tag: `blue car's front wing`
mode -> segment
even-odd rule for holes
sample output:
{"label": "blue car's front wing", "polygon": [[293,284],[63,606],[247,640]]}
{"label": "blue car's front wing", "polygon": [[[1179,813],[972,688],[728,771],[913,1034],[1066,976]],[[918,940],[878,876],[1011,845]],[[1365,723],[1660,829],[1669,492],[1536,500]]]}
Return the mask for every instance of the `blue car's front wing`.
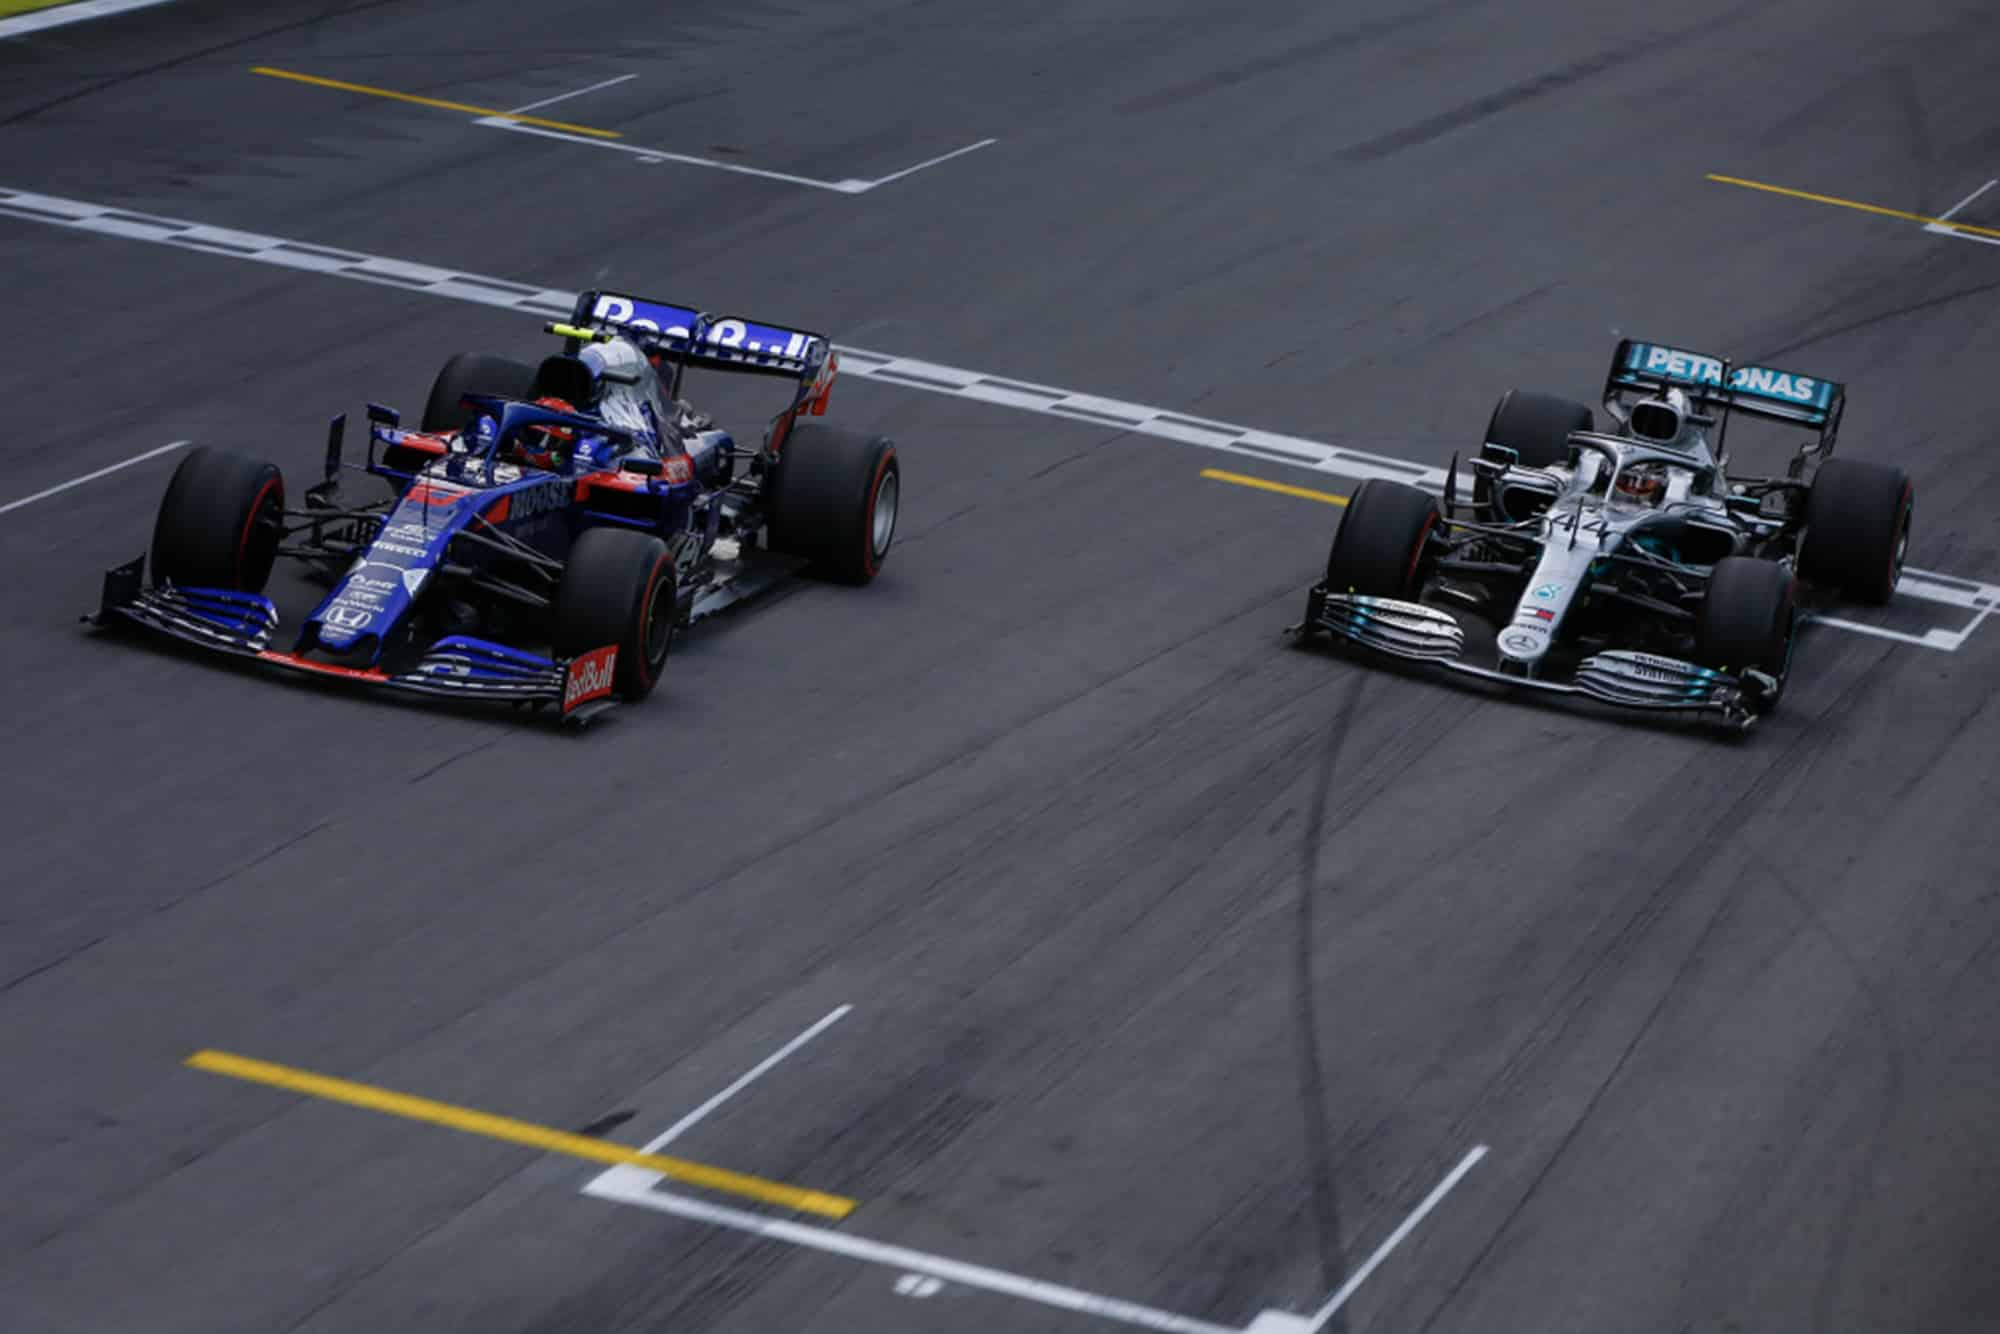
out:
{"label": "blue car's front wing", "polygon": [[101,627],[130,622],[190,644],[290,672],[395,691],[447,698],[559,706],[564,720],[582,722],[611,705],[611,680],[616,651],[607,646],[573,659],[556,660],[471,636],[452,635],[435,642],[411,670],[393,673],[379,667],[352,667],[271,648],[271,640],[280,623],[275,604],[263,595],[218,589],[172,586],[144,587],[144,557],[107,571],[99,611],[87,620]]}

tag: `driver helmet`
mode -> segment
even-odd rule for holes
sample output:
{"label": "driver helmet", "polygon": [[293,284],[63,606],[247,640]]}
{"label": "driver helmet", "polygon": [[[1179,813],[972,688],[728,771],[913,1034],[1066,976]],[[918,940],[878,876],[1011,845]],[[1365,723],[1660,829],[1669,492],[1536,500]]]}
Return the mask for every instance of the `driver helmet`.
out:
{"label": "driver helmet", "polygon": [[1664,497],[1666,489],[1666,469],[1664,464],[1656,461],[1631,463],[1620,471],[1615,482],[1615,492],[1618,498],[1649,507],[1658,505]]}
{"label": "driver helmet", "polygon": [[1639,400],[1632,405],[1628,421],[1633,436],[1653,443],[1672,444],[1678,441],[1683,431],[1688,402],[1684,392],[1676,388],[1669,388],[1661,396]]}
{"label": "driver helmet", "polygon": [[[517,438],[517,447],[528,464],[542,468],[553,468],[566,458],[574,447],[575,432],[569,428],[551,425],[538,425],[524,429]],[[555,396],[544,396],[533,401],[537,406],[574,415],[577,409],[569,401]]]}

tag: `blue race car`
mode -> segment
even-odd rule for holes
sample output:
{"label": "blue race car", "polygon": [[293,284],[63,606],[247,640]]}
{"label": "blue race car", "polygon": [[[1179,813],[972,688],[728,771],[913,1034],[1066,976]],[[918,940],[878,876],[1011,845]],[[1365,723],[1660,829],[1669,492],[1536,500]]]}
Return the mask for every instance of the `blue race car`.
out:
{"label": "blue race car", "polygon": [[[569,322],[548,325],[565,349],[535,366],[477,353],[454,356],[437,376],[418,431],[404,428],[397,412],[371,404],[366,464],[343,463],[344,416],[332,421],[323,480],[305,492],[303,510],[289,509],[279,468],[236,451],[203,446],[184,458],[164,494],[153,535],[150,583],[144,556],[108,571],[95,625],[137,624],[200,646],[292,671],[428,695],[559,707],[564,720],[583,721],[616,701],[637,702],[659,683],[675,631],[802,568],[861,584],[879,572],[894,536],[900,493],[899,459],[890,440],[803,420],[825,413],[838,358],[822,335],[612,293],[584,292]],[[689,367],[790,378],[797,388],[756,449],[746,449],[679,396]],[[264,592],[279,556],[296,560],[327,589],[281,649],[279,606]],[[342,474],[361,472],[388,483],[393,494],[374,504],[349,505],[340,496]]]}

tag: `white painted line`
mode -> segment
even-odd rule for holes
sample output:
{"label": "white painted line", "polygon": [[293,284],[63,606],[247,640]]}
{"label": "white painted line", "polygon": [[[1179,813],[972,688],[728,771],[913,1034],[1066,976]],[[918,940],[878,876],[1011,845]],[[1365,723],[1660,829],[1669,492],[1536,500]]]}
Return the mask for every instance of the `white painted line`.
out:
{"label": "white painted line", "polygon": [[826,1015],[765,1058],[733,1082],[677,1121],[664,1132],[642,1147],[641,1153],[656,1153],[694,1127],[725,1103],[851,1012],[853,1005],[843,1004]]}
{"label": "white painted line", "polygon": [[[1383,477],[1441,489],[1443,469],[1257,428],[1205,420],[1164,408],[1083,394],[1073,390],[841,344],[840,373],[1089,424],[1101,425],[1265,462],[1280,462],[1346,478]],[[571,292],[249,232],[207,227],[179,219],[142,214],[105,205],[0,187],[0,217],[41,223],[317,273],[543,316],[567,316],[575,303]],[[522,133],[544,133],[509,122],[494,122]]]}
{"label": "white painted line", "polygon": [[606,88],[611,87],[636,78],[637,74],[624,74],[588,86],[510,109],[508,115],[515,115],[545,107]]}
{"label": "white painted line", "polygon": [[169,0],[78,0],[76,2],[17,16],[0,22],[0,39],[4,39],[162,4]]}
{"label": "white painted line", "polygon": [[1956,214],[1974,201],[2000,181],[1989,180],[1945,212],[1939,215],[1936,221],[1941,222],[1949,220]]}
{"label": "white painted line", "polygon": [[[838,347],[843,374],[1201,447],[1236,457],[1281,464],[1348,479],[1385,478],[1441,491],[1446,476],[1442,468],[1258,428],[1203,419],[1166,408],[1094,396],[1063,388],[844,345]],[[0,216],[334,276],[547,317],[567,317],[575,302],[575,293],[410,262],[118,209],[105,205],[0,188]],[[1907,567],[1897,594],[1975,611],[2000,604],[2000,586]],[[1936,649],[1957,632],[1933,631],[1929,636],[1901,636],[1830,617],[1823,623]],[[569,137],[511,122],[491,121],[514,132]],[[810,183],[837,190],[870,182]],[[708,164],[762,174],[733,164]]]}
{"label": "white painted line", "polygon": [[1986,236],[1969,232],[1956,228],[1927,224],[1922,230],[1955,239],[1989,245],[2000,245],[2000,238]]}
{"label": "white painted line", "polygon": [[478,125],[624,153],[651,162],[674,162],[845,194],[860,194],[873,187],[871,182],[857,180],[829,181],[626,143],[592,138],[493,117],[482,117],[473,122]]}
{"label": "white painted line", "polygon": [[0,516],[164,454],[181,449],[191,444],[191,440],[177,440],[22,498],[0,506]]}
{"label": "white painted line", "polygon": [[[474,120],[477,125],[627,154],[649,164],[669,162],[700,167],[848,195],[860,195],[900,179],[999,142],[990,137],[876,179],[850,178],[827,180],[640,145],[595,138],[490,116]],[[530,109],[526,106],[508,114]],[[535,108],[548,103],[534,103]]]}
{"label": "white painted line", "polygon": [[1310,1318],[1294,1317],[1282,1312],[1265,1312],[1251,1328],[1261,1334],[1317,1334],[1345,1304],[1376,1269],[1422,1222],[1488,1152],[1487,1145],[1474,1146],[1401,1224]]}
{"label": "white painted line", "polygon": [[1989,180],[1932,221],[1924,224],[1922,230],[1932,234],[1990,245],[2000,245],[2000,238],[1943,225],[1995,185],[2000,184],[2000,180]]}
{"label": "white painted line", "polygon": [[1823,625],[1852,633],[1899,643],[1951,652],[1957,651],[1989,613],[1981,612],[1963,629],[1955,631],[1934,627],[1920,634],[1898,631],[1832,616],[1815,614],[1810,618],[1810,624]]}
{"label": "white painted line", "polygon": [[1909,596],[1941,604],[1976,610],[1994,605],[2000,598],[2000,588],[1955,577],[1906,567],[1896,589],[1897,596]]}
{"label": "white painted line", "polygon": [[873,189],[931,167],[978,150],[998,142],[996,138],[988,138],[961,148],[934,157],[868,183],[868,188]]}
{"label": "white painted line", "polygon": [[591,1196],[876,1265],[1071,1312],[1173,1334],[1242,1334],[1238,1329],[988,1267],[822,1228],[716,1205],[653,1188],[665,1178],[643,1169],[620,1166],[607,1170],[583,1189]]}
{"label": "white painted line", "polygon": [[[1002,1271],[819,1228],[786,1226],[783,1221],[736,1209],[712,1207],[704,1202],[654,1189],[668,1178],[644,1169],[619,1164],[601,1172],[582,1188],[582,1193],[796,1245],[895,1268],[936,1281],[944,1281],[1177,1334],[1240,1334],[1233,1329]],[[853,1006],[843,1004],[808,1027],[646,1144],[639,1152],[657,1153],[851,1012]],[[904,1284],[897,1289],[903,1295],[932,1295],[935,1290]]]}

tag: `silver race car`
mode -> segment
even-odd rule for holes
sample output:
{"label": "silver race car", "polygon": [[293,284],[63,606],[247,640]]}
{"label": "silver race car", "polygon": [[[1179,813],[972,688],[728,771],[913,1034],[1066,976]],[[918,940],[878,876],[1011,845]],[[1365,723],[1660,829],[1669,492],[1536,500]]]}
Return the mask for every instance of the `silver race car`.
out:
{"label": "silver race car", "polygon": [[[1556,396],[1510,391],[1495,407],[1464,498],[1454,456],[1442,500],[1409,484],[1370,479],[1353,494],[1328,554],[1325,579],[1311,590],[1301,637],[1325,632],[1387,654],[1535,690],[1587,696],[1624,707],[1699,713],[1742,728],[1776,705],[1789,673],[1801,594],[1879,604],[1892,598],[1908,541],[1914,491],[1904,471],[1889,465],[1832,458],[1845,387],[1827,380],[1625,339],[1617,347],[1602,399],[1614,430],[1599,432],[1591,408]],[[1724,439],[1732,412],[1813,431],[1782,477],[1731,477]]]}

